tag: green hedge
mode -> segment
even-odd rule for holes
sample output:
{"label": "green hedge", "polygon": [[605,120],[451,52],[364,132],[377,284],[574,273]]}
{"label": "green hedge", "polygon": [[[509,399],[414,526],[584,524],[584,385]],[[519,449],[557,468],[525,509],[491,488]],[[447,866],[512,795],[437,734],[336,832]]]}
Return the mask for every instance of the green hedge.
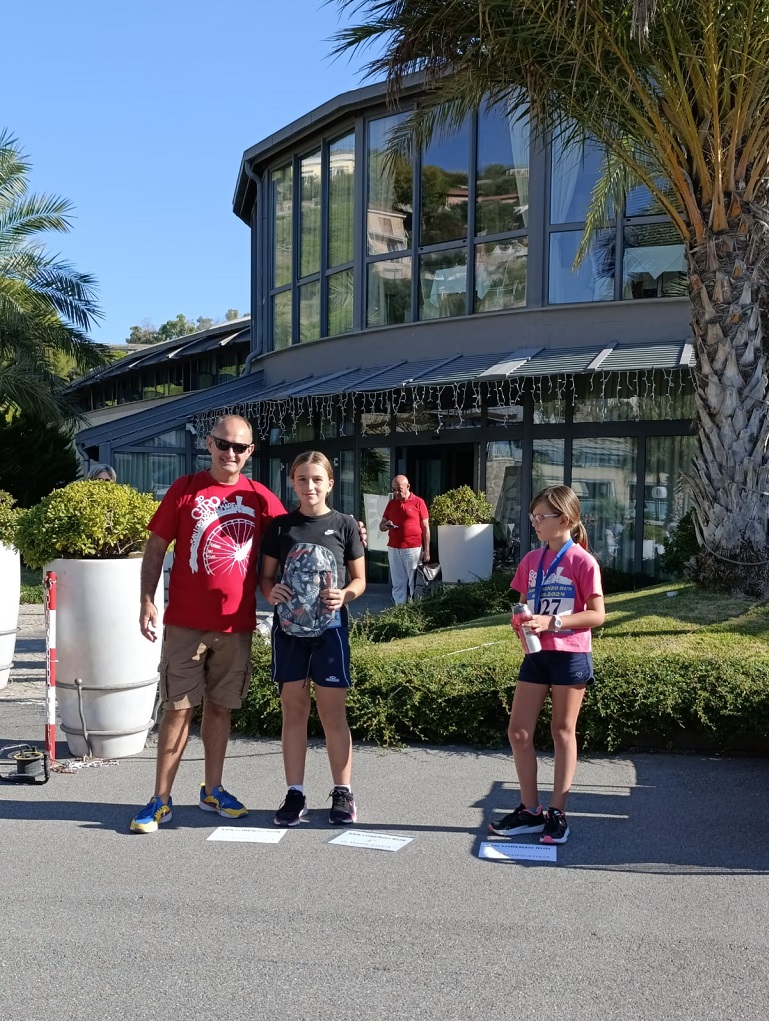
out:
{"label": "green hedge", "polygon": [[[769,610],[748,600],[731,600],[731,617],[724,621],[724,600],[681,585],[678,600],[666,600],[662,589],[610,597],[607,624],[595,634],[594,649],[597,682],[588,692],[578,723],[581,750],[615,752],[630,748],[688,749],[740,752],[769,752]],[[415,638],[376,644],[360,634],[351,643],[355,684],[348,698],[348,716],[355,738],[392,746],[405,742],[458,743],[482,747],[504,747],[509,710],[522,652],[510,633],[507,614]],[[236,719],[235,726],[252,735],[279,736],[281,706],[269,678],[269,648],[261,642],[254,649],[255,676],[250,695]],[[540,717],[536,737],[537,747],[550,748],[548,703]],[[313,715],[310,733],[323,734],[317,718]]]}

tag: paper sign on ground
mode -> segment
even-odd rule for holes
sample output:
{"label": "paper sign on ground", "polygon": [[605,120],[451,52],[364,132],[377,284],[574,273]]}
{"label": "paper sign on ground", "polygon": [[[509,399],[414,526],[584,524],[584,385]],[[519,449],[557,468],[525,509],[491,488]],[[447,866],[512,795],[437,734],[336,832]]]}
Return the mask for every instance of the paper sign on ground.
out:
{"label": "paper sign on ground", "polygon": [[235,842],[248,842],[275,843],[279,842],[285,833],[286,829],[272,829],[252,827],[219,827],[206,839],[211,840],[217,840]]}
{"label": "paper sign on ground", "polygon": [[349,830],[328,842],[334,844],[389,851],[397,851],[415,838],[387,834],[373,833],[356,830]]}
{"label": "paper sign on ground", "polygon": [[524,860],[557,861],[557,847],[553,846],[534,844],[521,844],[502,842],[482,842],[479,851],[479,858],[490,860]]}

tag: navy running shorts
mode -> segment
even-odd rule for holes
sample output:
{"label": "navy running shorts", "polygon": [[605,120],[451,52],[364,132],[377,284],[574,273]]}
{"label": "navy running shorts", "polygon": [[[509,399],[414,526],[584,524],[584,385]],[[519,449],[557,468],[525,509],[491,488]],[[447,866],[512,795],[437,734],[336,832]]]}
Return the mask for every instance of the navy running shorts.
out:
{"label": "navy running shorts", "polygon": [[283,683],[309,679],[317,686],[341,688],[351,688],[350,655],[348,629],[345,622],[339,627],[327,628],[318,638],[300,638],[285,634],[278,624],[273,623],[271,676],[281,689]]}
{"label": "navy running shorts", "polygon": [[555,686],[576,686],[589,685],[594,682],[593,660],[591,653],[548,650],[543,650],[537,653],[525,655],[520,670],[518,679],[525,682]]}

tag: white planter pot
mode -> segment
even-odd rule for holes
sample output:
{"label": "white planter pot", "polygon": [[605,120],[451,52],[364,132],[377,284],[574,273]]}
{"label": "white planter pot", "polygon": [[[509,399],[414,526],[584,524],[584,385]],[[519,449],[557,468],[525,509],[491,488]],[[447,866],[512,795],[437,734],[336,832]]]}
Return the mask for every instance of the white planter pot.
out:
{"label": "white planter pot", "polygon": [[438,557],[441,567],[441,579],[445,583],[470,582],[489,578],[492,572],[493,562],[493,525],[489,523],[468,526],[454,525],[438,525]]}
{"label": "white planter pot", "polygon": [[[72,755],[116,759],[142,752],[151,725],[158,683],[159,643],[149,643],[139,631],[139,606],[141,557],[114,560],[55,560],[45,568],[57,574],[56,605],[56,692],[62,727]],[[162,624],[163,586],[161,575],[155,598]]]}
{"label": "white planter pot", "polygon": [[0,596],[0,689],[7,685],[13,660],[18,624],[20,589],[20,558],[17,550],[0,543]]}

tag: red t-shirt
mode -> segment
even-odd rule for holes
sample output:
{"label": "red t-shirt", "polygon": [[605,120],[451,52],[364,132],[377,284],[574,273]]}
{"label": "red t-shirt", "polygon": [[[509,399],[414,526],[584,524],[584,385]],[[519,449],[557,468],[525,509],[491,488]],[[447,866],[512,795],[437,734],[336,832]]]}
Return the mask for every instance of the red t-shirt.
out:
{"label": "red t-shirt", "polygon": [[409,493],[408,498],[404,501],[392,499],[387,504],[383,516],[399,527],[388,531],[388,547],[404,549],[422,548],[423,542],[421,522],[429,517],[427,507],[424,501],[413,493]]}
{"label": "red t-shirt", "polygon": [[168,625],[220,632],[249,632],[254,630],[256,621],[257,557],[262,534],[270,520],[286,512],[282,503],[261,484],[241,476],[235,485],[219,484],[207,470],[176,479],[148,524],[148,529],[169,542],[176,540],[174,560],[170,578],[168,603],[163,620]]}

